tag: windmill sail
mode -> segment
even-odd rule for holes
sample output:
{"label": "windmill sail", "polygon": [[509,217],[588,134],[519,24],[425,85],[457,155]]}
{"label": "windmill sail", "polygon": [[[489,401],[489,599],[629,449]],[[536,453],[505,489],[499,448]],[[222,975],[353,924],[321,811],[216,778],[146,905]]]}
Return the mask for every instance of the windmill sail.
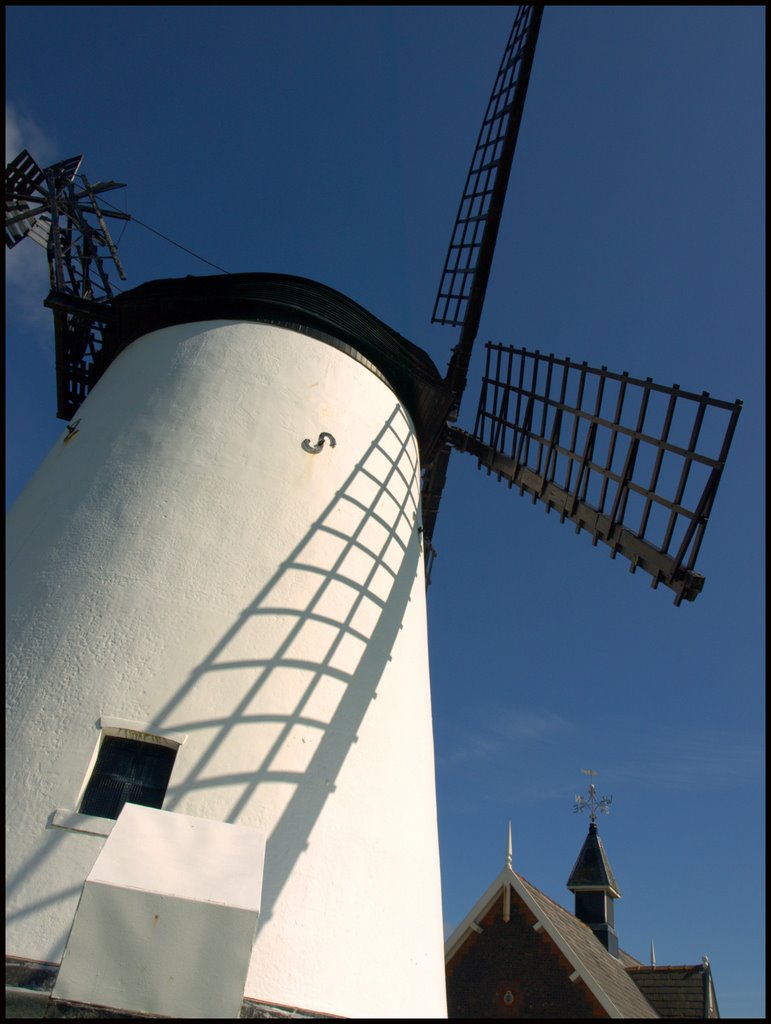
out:
{"label": "windmill sail", "polygon": [[59,162],[46,170],[42,170],[27,150],[22,150],[15,159],[7,165],[5,174],[6,214],[5,242],[8,249],[12,248],[27,236],[46,248],[48,243],[51,224],[51,184],[54,189],[54,195],[74,179],[83,157],[78,156]]}
{"label": "windmill sail", "polygon": [[591,535],[594,544],[600,541],[630,560],[632,572],[640,568],[675,592],[675,604],[696,598],[705,580],[695,569],[695,563],[741,408],[740,400],[733,403],[644,380],[535,352],[487,343],[487,362],[473,435],[451,428],[453,446],[477,456],[480,465],[546,506]]}
{"label": "windmill sail", "polygon": [[422,495],[427,584],[435,554],[432,538],[452,449],[472,454],[491,472],[574,523],[577,532],[588,531],[595,545],[600,541],[629,560],[632,573],[639,567],[651,575],[654,588],[661,583],[675,591],[675,604],[695,599],[705,582],[694,566],[742,405],[661,385],[554,357],[488,343],[487,364],[474,431],[469,433],[454,426],[467,380],[469,362],[480,319],[543,12],[542,6],[519,7],[482,125],[453,230],[432,317],[432,321],[462,328],[450,361],[446,380],[454,401],[448,423],[423,478]]}
{"label": "windmill sail", "polygon": [[482,124],[455,222],[441,278],[431,322],[462,327],[461,337],[450,364],[449,378],[459,398],[465,386],[467,368],[473,342],[477,333],[532,67],[543,10],[542,6],[521,6],[518,10],[504,53]]}
{"label": "windmill sail", "polygon": [[[446,380],[455,396],[450,421],[457,419],[461,398],[466,385],[468,367],[480,320],[538,37],[544,7],[523,5],[518,8],[478,137],[450,241],[431,322],[461,327],[460,339],[451,356]],[[446,475],[450,449],[446,444],[438,450],[424,477],[422,497],[427,559],[433,555],[431,540]]]}

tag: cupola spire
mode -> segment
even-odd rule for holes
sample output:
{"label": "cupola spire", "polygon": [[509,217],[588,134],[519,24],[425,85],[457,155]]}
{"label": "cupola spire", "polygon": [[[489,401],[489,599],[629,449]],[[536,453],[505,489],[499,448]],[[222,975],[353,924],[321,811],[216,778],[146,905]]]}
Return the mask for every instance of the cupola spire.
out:
{"label": "cupola spire", "polygon": [[[612,797],[598,798],[595,785],[591,781],[588,792],[588,799],[577,795],[573,811],[590,810],[589,831],[566,885],[575,895],[575,916],[589,926],[598,938],[613,956],[618,956],[618,939],[614,925],[614,900],[621,896],[597,828],[597,812],[607,813]],[[581,770],[592,778],[598,773],[592,770]]]}

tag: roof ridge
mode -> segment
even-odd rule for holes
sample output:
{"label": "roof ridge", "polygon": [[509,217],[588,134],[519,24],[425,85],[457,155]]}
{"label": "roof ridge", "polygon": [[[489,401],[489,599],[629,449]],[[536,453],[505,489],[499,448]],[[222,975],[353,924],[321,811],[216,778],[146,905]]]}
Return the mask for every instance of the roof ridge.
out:
{"label": "roof ridge", "polygon": [[654,971],[691,970],[704,970],[704,964],[699,964],[649,965],[641,964],[638,966],[630,966],[626,968],[629,971],[645,971],[650,972]]}

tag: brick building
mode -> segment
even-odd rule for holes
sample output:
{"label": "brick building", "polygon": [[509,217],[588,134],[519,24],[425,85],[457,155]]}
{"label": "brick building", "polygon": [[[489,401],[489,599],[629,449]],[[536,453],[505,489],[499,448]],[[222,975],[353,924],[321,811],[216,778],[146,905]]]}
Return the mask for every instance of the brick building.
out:
{"label": "brick building", "polygon": [[449,1018],[624,1018],[641,1019],[661,1017],[714,1018],[719,1016],[709,961],[693,966],[646,966],[620,949],[614,925],[613,902],[620,894],[594,821],[567,884],[576,897],[573,915],[513,871],[511,864],[511,834],[505,866],[446,942],[445,948]]}

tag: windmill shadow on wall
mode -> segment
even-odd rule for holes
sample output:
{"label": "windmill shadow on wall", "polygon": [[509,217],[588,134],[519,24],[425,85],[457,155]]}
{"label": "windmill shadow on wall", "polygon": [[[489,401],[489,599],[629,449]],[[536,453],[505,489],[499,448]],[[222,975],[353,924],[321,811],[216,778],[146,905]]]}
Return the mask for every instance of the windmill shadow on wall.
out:
{"label": "windmill shadow on wall", "polygon": [[[326,802],[334,797],[338,776],[373,700],[390,698],[376,691],[404,622],[404,612],[420,562],[421,542],[418,527],[418,463],[414,439],[403,411],[398,406],[311,529],[158,715],[154,725],[191,734],[191,763],[179,761],[163,809],[196,815],[205,804],[208,791],[231,790],[233,807],[222,819],[243,824],[255,820],[268,831],[265,884],[260,928],[264,927],[298,858],[312,840],[310,834]],[[263,820],[266,789],[286,789],[283,813],[275,820]],[[407,727],[393,742],[389,755],[398,758],[399,744],[409,742]],[[225,712],[213,718],[201,712],[214,704]],[[249,744],[233,742],[238,731],[249,733]],[[305,768],[297,771],[298,749],[304,752]],[[233,751],[242,751],[241,761],[233,761]]]}

